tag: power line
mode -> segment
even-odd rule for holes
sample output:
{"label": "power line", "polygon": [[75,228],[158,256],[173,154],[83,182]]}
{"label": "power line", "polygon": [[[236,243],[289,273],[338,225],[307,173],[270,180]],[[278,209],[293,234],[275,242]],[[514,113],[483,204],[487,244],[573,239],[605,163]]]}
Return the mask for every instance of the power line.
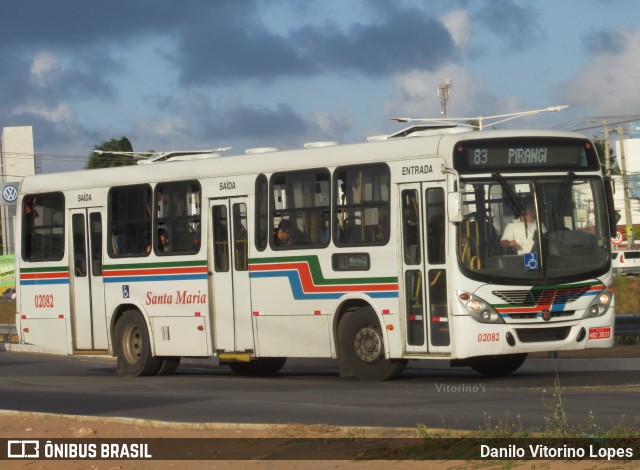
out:
{"label": "power line", "polygon": [[602,128],[602,122],[606,120],[611,128],[612,127],[635,121],[640,120],[640,115],[613,115],[609,116],[598,116],[578,118],[558,125],[553,128],[556,130],[568,130],[578,132]]}

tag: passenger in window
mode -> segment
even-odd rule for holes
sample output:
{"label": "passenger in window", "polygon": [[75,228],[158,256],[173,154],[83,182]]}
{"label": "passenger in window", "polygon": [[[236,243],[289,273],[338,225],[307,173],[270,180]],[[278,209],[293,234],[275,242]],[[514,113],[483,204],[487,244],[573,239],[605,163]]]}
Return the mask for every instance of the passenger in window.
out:
{"label": "passenger in window", "polygon": [[279,224],[274,238],[274,242],[275,246],[292,246],[291,226],[291,222],[287,219],[282,219]]}
{"label": "passenger in window", "polygon": [[201,244],[201,228],[200,224],[198,224],[193,234],[192,242],[193,248],[197,251],[199,251]]}
{"label": "passenger in window", "polygon": [[158,231],[158,252],[170,252],[172,248],[169,239],[166,229],[160,228]]}

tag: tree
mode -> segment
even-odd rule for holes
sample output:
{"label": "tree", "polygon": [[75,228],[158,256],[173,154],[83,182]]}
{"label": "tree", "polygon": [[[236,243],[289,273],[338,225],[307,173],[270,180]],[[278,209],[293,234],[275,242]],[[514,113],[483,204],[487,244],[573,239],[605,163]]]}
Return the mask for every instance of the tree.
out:
{"label": "tree", "polygon": [[[606,142],[602,139],[598,139],[594,136],[592,140],[598,155],[602,169],[604,170],[606,166],[605,161],[605,148]],[[611,174],[620,174],[619,167],[613,168],[615,164],[616,160],[613,148],[610,147],[609,151],[611,160]]]}
{"label": "tree", "polygon": [[123,166],[132,165],[136,164],[131,143],[124,135],[120,140],[112,139],[95,146],[90,154],[89,159],[85,168],[90,169]]}
{"label": "tree", "polygon": [[473,127],[474,132],[475,131],[478,131],[480,128],[480,121],[477,119],[470,119],[472,120],[468,120],[464,123],[467,124],[469,126]]}

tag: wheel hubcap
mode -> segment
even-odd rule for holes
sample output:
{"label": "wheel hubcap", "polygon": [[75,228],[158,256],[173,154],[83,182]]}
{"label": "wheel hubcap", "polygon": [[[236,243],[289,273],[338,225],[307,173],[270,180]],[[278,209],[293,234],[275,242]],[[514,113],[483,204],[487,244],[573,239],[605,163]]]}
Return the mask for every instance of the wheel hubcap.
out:
{"label": "wheel hubcap", "polygon": [[140,356],[140,335],[137,327],[133,326],[126,331],[124,345],[124,351],[123,351],[128,362],[133,363],[137,361]]}
{"label": "wheel hubcap", "polygon": [[365,362],[373,362],[380,357],[382,349],[382,341],[380,336],[376,330],[370,326],[360,330],[355,337],[355,350],[358,358]]}

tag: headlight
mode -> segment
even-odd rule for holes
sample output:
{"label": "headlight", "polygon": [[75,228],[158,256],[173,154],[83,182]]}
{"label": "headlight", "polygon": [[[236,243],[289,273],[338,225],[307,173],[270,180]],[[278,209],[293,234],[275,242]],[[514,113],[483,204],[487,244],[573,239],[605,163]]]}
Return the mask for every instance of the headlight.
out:
{"label": "headlight", "polygon": [[470,293],[466,292],[458,291],[456,296],[461,304],[474,320],[481,323],[505,323],[495,309],[482,299]]}
{"label": "headlight", "polygon": [[599,293],[591,303],[584,314],[583,318],[592,318],[601,316],[605,314],[608,310],[611,304],[613,297],[613,287],[609,287]]}

